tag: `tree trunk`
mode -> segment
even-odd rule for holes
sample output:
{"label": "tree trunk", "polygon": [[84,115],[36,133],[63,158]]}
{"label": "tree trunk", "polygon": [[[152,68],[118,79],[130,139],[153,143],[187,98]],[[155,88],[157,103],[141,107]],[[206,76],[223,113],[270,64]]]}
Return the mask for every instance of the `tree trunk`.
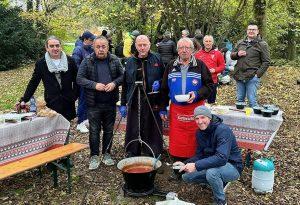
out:
{"label": "tree trunk", "polygon": [[27,2],[27,11],[33,11],[33,0],[27,0],[26,4]]}
{"label": "tree trunk", "polygon": [[256,21],[260,31],[260,35],[263,36],[265,32],[266,28],[266,0],[254,0],[253,5],[254,13],[254,17]]}
{"label": "tree trunk", "polygon": [[36,11],[39,11],[40,6],[41,2],[41,0],[36,0]]}
{"label": "tree trunk", "polygon": [[287,59],[290,60],[294,60],[296,56],[296,33],[297,23],[296,19],[299,18],[299,14],[297,14],[297,10],[296,9],[294,0],[289,0],[288,5],[288,11],[290,19],[287,33]]}

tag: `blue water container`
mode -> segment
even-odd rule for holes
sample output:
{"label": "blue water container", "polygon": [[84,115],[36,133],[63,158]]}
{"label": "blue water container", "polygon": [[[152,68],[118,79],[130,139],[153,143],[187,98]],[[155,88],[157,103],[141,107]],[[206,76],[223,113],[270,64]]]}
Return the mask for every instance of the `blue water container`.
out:
{"label": "blue water container", "polygon": [[272,193],[273,191],[274,179],[274,175],[275,169],[274,164],[272,160],[265,158],[261,158],[263,159],[258,159],[254,161],[253,167],[252,178],[252,187],[256,193]]}

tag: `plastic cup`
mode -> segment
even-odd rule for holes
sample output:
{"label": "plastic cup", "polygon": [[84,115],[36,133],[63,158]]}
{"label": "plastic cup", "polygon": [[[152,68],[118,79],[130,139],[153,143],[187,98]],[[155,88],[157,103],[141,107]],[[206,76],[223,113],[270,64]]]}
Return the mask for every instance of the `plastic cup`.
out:
{"label": "plastic cup", "polygon": [[250,116],[252,112],[252,108],[248,107],[246,107],[245,110],[246,116]]}

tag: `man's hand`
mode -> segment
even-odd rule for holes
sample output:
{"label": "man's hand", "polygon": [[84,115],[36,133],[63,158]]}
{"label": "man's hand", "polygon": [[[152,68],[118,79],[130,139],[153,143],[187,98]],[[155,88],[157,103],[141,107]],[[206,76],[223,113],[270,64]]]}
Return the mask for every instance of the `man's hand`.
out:
{"label": "man's hand", "polygon": [[97,89],[95,90],[101,91],[105,91],[105,85],[101,83],[97,83],[95,88]]}
{"label": "man's hand", "polygon": [[215,73],[215,69],[213,68],[208,69],[210,70],[210,73]]}
{"label": "man's hand", "polygon": [[105,91],[107,92],[111,92],[113,90],[115,90],[113,89],[117,86],[116,85],[114,82],[110,82],[112,83],[107,83],[109,84],[105,85]]}
{"label": "man's hand", "polygon": [[179,172],[184,171],[190,173],[196,171],[195,163],[188,163],[180,169]]}
{"label": "man's hand", "polygon": [[246,54],[246,51],[242,50],[239,50],[237,54],[238,54],[239,57],[246,56],[247,52]]}
{"label": "man's hand", "polygon": [[188,93],[190,96],[190,97],[187,102],[188,103],[192,103],[195,99],[196,97],[195,92],[192,91]]}
{"label": "man's hand", "polygon": [[159,114],[162,120],[165,121],[166,121],[168,117],[167,116],[167,111],[160,111]]}

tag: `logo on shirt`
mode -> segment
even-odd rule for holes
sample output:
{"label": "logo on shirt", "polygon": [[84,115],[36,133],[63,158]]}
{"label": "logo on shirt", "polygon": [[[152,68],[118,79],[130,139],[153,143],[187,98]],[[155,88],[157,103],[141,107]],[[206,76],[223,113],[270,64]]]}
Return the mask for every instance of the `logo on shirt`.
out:
{"label": "logo on shirt", "polygon": [[172,82],[175,82],[176,80],[176,78],[172,78]]}
{"label": "logo on shirt", "polygon": [[192,84],[195,86],[199,84],[197,83],[199,83],[197,79],[193,79],[192,82]]}
{"label": "logo on shirt", "polygon": [[156,63],[155,62],[154,67],[159,67],[159,65],[160,64]]}

